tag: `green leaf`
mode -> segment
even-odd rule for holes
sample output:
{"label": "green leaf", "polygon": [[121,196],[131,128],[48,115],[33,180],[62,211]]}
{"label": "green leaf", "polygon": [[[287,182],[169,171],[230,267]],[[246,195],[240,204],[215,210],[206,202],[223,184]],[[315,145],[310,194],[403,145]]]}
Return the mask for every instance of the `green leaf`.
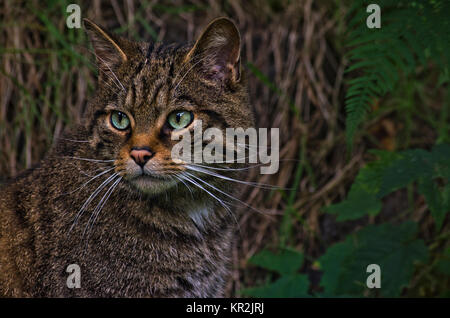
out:
{"label": "green leaf", "polygon": [[434,146],[432,150],[432,154],[433,162],[435,166],[434,175],[436,177],[441,177],[449,181],[450,181],[450,144],[440,144],[435,146]]}
{"label": "green leaf", "polygon": [[410,150],[400,153],[404,158],[394,161],[391,165],[387,167],[383,173],[381,186],[377,197],[381,198],[390,193],[396,190],[404,187],[421,178],[431,178],[433,173],[432,158],[430,153],[421,149],[413,149],[415,150]]}
{"label": "green leaf", "polygon": [[[329,206],[324,209],[327,213],[338,215],[337,221],[343,221],[357,219],[366,215],[374,215],[378,214],[382,206],[380,199],[386,195],[398,189],[405,187],[415,181],[419,181],[418,191],[424,196],[436,224],[437,230],[441,228],[444,218],[450,210],[450,145],[442,144],[434,147],[431,153],[422,149],[416,149],[399,152],[391,152],[372,150],[371,153],[376,154],[380,159],[368,164],[360,170],[350,190],[346,200]],[[434,182],[433,178],[443,178],[446,183],[442,189]]]}
{"label": "green leaf", "polygon": [[437,232],[441,229],[444,219],[446,215],[450,210],[450,184],[449,182],[442,192],[437,185],[432,179],[427,178],[420,181],[418,189],[419,193],[423,195],[425,199],[432,216],[435,221]]}
{"label": "green leaf", "polygon": [[379,264],[381,271],[381,288],[377,290],[382,296],[391,297],[400,296],[404,287],[408,286],[414,270],[414,263],[418,261],[425,262],[428,257],[428,251],[423,241],[415,238],[417,231],[417,225],[413,222],[406,222],[398,226],[390,224],[370,225],[356,233],[351,235],[343,242],[338,243],[329,248],[319,261],[323,274],[320,285],[324,287],[324,293],[328,295],[347,295],[362,296],[370,290],[366,286],[366,280],[368,276],[366,269],[369,264]]}
{"label": "green leaf", "polygon": [[449,275],[450,277],[450,247],[446,249],[442,258],[440,259],[439,260],[436,265],[436,269],[440,272],[445,275]]}
{"label": "green leaf", "polygon": [[340,222],[344,221],[357,219],[362,217],[366,215],[374,215],[378,214],[382,207],[382,202],[373,195],[366,192],[361,189],[357,189],[356,191],[350,192],[348,199],[336,204],[326,207],[325,210],[328,213],[337,215],[337,221]]}
{"label": "green leaf", "polygon": [[274,282],[261,287],[250,288],[246,289],[240,291],[241,294],[254,297],[263,298],[289,298],[308,297],[309,280],[306,275],[298,274],[283,276]]}
{"label": "green leaf", "polygon": [[347,293],[345,292],[352,289],[348,287],[341,288],[342,285],[341,280],[346,278],[347,274],[343,266],[351,262],[353,250],[353,246],[348,239],[346,241],[334,244],[334,245],[327,249],[326,253],[318,260],[320,267],[323,271],[323,275],[321,279],[320,286],[324,287],[324,293],[329,296],[338,296]]}
{"label": "green leaf", "polygon": [[301,267],[303,263],[303,253],[291,248],[282,248],[278,253],[274,253],[266,249],[261,251],[250,258],[249,262],[253,264],[269,270],[275,271],[282,275],[290,275],[296,273]]}
{"label": "green leaf", "polygon": [[360,170],[349,192],[347,199],[339,203],[329,206],[324,209],[327,213],[336,214],[337,216],[337,222],[357,219],[366,215],[377,215],[381,209],[382,205],[381,201],[376,196],[379,190],[382,180],[383,170],[395,160],[400,157],[397,153],[384,151],[370,151],[379,157],[379,160],[369,163]]}

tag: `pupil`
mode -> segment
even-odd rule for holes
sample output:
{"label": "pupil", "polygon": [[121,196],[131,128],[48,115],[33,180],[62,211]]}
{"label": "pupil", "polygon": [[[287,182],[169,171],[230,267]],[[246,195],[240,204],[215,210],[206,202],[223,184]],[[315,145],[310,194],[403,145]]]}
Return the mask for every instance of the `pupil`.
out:
{"label": "pupil", "polygon": [[183,113],[177,113],[176,118],[177,123],[179,123],[182,117]]}

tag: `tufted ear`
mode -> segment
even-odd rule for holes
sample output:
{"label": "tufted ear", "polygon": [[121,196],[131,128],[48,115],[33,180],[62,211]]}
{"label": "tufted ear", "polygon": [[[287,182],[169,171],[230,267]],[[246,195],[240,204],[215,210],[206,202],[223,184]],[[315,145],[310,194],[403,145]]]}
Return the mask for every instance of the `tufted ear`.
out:
{"label": "tufted ear", "polygon": [[99,73],[99,77],[114,71],[118,67],[129,59],[133,51],[133,44],[129,41],[123,38],[114,35],[105,30],[93,22],[87,19],[84,19],[84,26],[95,52],[97,65],[101,70]]}
{"label": "tufted ear", "polygon": [[193,64],[197,63],[201,67],[201,71],[208,79],[228,83],[237,83],[240,79],[240,37],[239,32],[235,25],[230,19],[221,17],[214,20],[208,25],[186,57],[187,60],[191,60]]}

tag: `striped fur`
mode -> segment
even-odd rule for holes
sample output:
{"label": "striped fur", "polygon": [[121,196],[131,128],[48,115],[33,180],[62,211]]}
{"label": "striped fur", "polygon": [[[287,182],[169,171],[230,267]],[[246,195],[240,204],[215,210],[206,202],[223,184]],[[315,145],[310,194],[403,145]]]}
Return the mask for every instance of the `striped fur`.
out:
{"label": "striped fur", "polygon": [[[222,18],[212,22],[194,45],[165,45],[161,43],[135,43],[111,34],[89,21],[86,26],[94,47],[100,72],[96,95],[89,102],[83,125],[75,126],[68,131],[36,168],[29,170],[0,189],[0,295],[10,297],[222,297],[227,277],[231,245],[234,229],[234,216],[209,194],[191,184],[189,188],[170,177],[185,171],[171,160],[170,151],[175,142],[170,139],[171,133],[167,126],[167,115],[174,110],[187,109],[204,122],[204,127],[216,127],[223,130],[227,127],[249,127],[253,125],[253,117],[249,106],[244,76],[239,70],[239,36],[232,22]],[[144,145],[150,147],[156,154],[148,164],[160,177],[148,191],[137,186],[129,176],[131,147]],[[121,109],[132,117],[132,129],[123,132],[112,129],[109,119],[112,110]],[[68,288],[66,267],[71,264],[78,264],[81,269],[81,288]],[[224,191],[234,193],[229,184],[210,176],[202,176],[204,180]]]}

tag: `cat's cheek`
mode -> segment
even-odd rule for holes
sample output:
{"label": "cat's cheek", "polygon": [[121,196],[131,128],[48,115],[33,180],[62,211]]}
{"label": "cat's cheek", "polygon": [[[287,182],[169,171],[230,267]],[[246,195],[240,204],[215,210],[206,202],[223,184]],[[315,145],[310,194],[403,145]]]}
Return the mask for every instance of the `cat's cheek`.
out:
{"label": "cat's cheek", "polygon": [[104,125],[98,125],[93,129],[92,136],[89,141],[91,147],[96,153],[100,155],[100,154],[112,156],[118,153],[119,151],[118,147],[126,140],[126,133],[122,132],[118,134],[117,132],[113,131],[108,127]]}

